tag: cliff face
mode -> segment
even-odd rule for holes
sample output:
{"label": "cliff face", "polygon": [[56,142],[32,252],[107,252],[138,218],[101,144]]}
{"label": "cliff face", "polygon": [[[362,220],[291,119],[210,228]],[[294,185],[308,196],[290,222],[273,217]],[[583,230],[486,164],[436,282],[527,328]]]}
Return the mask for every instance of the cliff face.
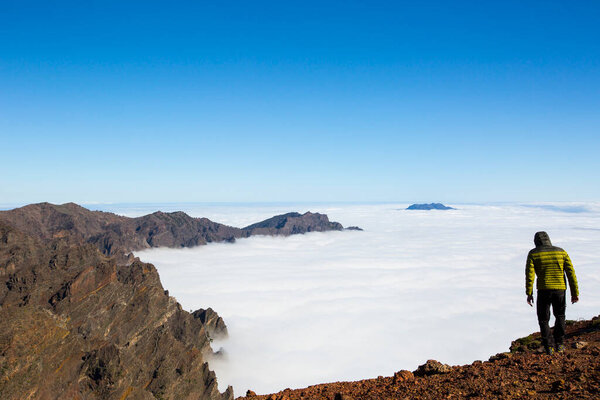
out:
{"label": "cliff face", "polygon": [[[207,353],[211,353],[210,339],[228,334],[224,321],[211,308],[188,313],[163,289],[156,268],[128,254],[134,250],[157,246],[184,247],[250,236],[254,230],[230,227],[202,218],[193,218],[183,213],[156,213],[138,218],[128,218],[109,213],[91,211],[72,203],[61,205],[42,203],[0,213],[0,399],[62,399],[233,399],[231,387],[224,393],[218,392],[216,377],[205,362]],[[294,217],[300,229],[281,227],[263,233],[288,234],[326,229],[327,217],[311,214],[304,218]]]}
{"label": "cliff face", "polygon": [[174,399],[231,399],[232,391],[218,393],[215,375],[204,361],[204,354],[211,351],[205,327],[201,320],[182,310],[179,304],[163,290],[156,269],[151,265],[136,260],[128,264],[117,264],[116,258],[103,255],[92,244],[72,245],[60,239],[43,242],[2,224],[0,228],[0,278],[3,282],[0,292],[0,399],[38,398],[139,399],[169,398]]}
{"label": "cliff face", "polygon": [[193,317],[198,319],[204,326],[210,338],[213,339],[223,338],[228,336],[228,331],[223,319],[211,308],[206,309],[201,309],[197,310],[192,313]]}

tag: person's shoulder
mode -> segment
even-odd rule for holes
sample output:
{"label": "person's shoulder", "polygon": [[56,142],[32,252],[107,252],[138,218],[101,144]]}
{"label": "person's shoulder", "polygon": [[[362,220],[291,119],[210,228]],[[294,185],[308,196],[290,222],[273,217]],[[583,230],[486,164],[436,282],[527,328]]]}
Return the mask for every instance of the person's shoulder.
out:
{"label": "person's shoulder", "polygon": [[559,247],[555,246],[540,246],[538,247],[533,248],[529,251],[528,255],[531,255],[539,253],[563,253],[567,254],[565,250]]}
{"label": "person's shoulder", "polygon": [[562,253],[562,256],[565,257],[569,257],[568,253],[562,248],[561,247],[553,246],[552,245],[552,250],[550,250],[554,253]]}

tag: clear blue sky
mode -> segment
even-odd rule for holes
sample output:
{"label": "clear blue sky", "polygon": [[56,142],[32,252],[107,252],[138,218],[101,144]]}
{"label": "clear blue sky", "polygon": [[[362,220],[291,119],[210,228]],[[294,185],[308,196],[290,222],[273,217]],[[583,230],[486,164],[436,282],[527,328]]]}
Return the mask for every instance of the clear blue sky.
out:
{"label": "clear blue sky", "polygon": [[37,202],[302,201],[573,201],[600,200],[600,1],[467,1],[363,1],[167,1],[1,1],[0,10],[0,204]]}

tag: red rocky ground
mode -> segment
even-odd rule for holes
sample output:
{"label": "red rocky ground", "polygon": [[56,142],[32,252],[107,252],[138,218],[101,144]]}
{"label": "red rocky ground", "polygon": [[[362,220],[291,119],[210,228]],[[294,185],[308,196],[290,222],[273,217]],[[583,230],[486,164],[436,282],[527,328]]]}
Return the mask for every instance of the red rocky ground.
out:
{"label": "red rocky ground", "polygon": [[514,341],[511,346],[511,352],[498,354],[484,362],[476,361],[469,365],[449,367],[432,360],[415,371],[400,371],[391,377],[383,377],[353,382],[339,382],[316,385],[307,388],[294,390],[287,389],[279,393],[264,395],[256,395],[250,391],[245,396],[237,399],[260,400],[293,400],[320,399],[337,400],[382,399],[600,399],[600,315],[589,321],[572,322],[567,325],[566,351],[550,356],[539,352],[539,333]]}

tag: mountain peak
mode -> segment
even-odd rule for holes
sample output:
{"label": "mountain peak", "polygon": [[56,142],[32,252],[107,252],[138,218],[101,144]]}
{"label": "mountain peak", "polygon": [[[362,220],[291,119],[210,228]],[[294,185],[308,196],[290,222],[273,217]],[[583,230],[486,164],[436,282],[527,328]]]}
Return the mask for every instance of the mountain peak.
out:
{"label": "mountain peak", "polygon": [[408,210],[451,210],[455,209],[453,207],[445,206],[444,204],[440,203],[416,203],[418,204],[413,204],[406,208]]}

